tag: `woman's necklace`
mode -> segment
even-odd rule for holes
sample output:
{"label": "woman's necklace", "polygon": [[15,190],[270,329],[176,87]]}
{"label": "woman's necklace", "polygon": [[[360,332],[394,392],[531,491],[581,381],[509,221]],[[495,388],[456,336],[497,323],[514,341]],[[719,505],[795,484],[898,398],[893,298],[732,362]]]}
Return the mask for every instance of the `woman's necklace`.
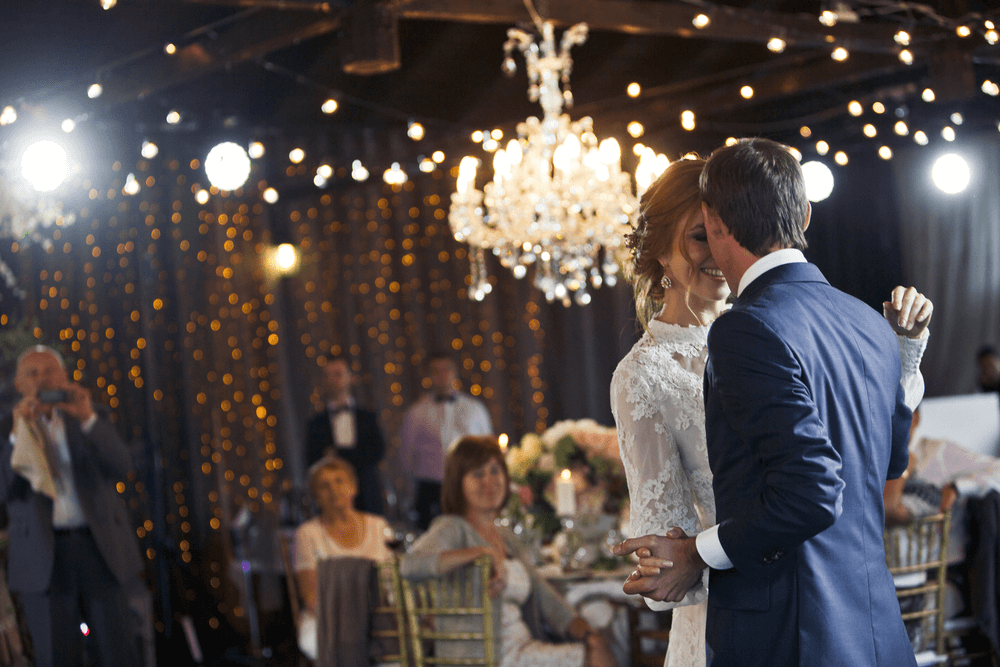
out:
{"label": "woman's necklace", "polygon": [[505,558],[507,557],[507,550],[501,535],[495,524],[491,521],[485,523],[478,521],[472,523],[477,533],[495,550]]}
{"label": "woman's necklace", "polygon": [[363,541],[364,533],[364,518],[359,514],[353,512],[347,516],[347,521],[339,522],[335,520],[330,522],[323,522],[324,527],[330,537],[341,547],[347,549],[352,549],[360,546]]}

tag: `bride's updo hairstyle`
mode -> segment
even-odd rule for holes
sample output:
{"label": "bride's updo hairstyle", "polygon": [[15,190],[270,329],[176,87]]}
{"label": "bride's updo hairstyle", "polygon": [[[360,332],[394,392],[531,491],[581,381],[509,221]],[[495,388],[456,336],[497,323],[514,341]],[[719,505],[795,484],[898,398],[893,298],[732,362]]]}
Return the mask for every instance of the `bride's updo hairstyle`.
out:
{"label": "bride's updo hairstyle", "polygon": [[663,304],[664,289],[660,283],[665,272],[657,258],[678,251],[691,264],[685,244],[677,241],[686,230],[680,227],[685,220],[689,225],[693,214],[701,210],[699,180],[706,161],[701,159],[682,159],[671,164],[643,195],[640,202],[640,211],[634,232],[626,236],[626,246],[631,249],[631,256],[623,268],[626,278],[633,286],[637,317],[644,330],[648,331],[648,323],[658,315]]}

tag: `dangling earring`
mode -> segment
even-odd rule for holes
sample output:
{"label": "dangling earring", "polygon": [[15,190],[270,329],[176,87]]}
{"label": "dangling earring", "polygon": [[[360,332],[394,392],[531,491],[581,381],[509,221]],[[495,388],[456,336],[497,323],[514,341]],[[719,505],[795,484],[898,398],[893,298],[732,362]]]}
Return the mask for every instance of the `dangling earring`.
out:
{"label": "dangling earring", "polygon": [[669,290],[672,286],[672,280],[665,273],[661,279],[660,283],[664,290]]}

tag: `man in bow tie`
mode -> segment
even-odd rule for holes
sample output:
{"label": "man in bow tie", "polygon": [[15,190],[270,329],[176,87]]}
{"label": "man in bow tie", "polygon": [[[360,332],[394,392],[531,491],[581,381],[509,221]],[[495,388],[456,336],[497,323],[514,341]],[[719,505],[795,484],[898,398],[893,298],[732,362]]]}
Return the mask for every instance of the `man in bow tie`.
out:
{"label": "man in bow tie", "polygon": [[383,489],[379,469],[379,465],[385,454],[385,443],[375,412],[358,407],[351,393],[355,377],[346,358],[335,357],[324,366],[325,385],[328,398],[326,409],[316,414],[307,425],[306,447],[307,465],[311,465],[326,455],[332,454],[345,460],[352,464],[357,473],[358,491],[355,501],[356,509],[374,514],[383,514]]}
{"label": "man in bow tie", "polygon": [[448,448],[455,440],[468,435],[490,435],[493,431],[490,417],[483,401],[456,390],[457,370],[454,359],[444,354],[435,354],[428,359],[426,367],[430,390],[414,403],[407,412],[401,434],[400,457],[400,469],[407,472],[415,481],[413,504],[419,528],[426,529],[432,519],[440,513],[440,496],[445,454]]}

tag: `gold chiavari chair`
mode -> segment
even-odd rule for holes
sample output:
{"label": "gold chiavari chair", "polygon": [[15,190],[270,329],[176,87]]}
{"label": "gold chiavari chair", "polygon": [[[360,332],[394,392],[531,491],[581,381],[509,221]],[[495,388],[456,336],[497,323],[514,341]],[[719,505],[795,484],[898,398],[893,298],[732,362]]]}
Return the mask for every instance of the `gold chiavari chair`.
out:
{"label": "gold chiavari chair", "polygon": [[377,564],[377,597],[369,608],[371,619],[371,635],[377,649],[374,656],[378,664],[397,663],[402,667],[408,667],[408,657],[406,635],[406,619],[403,598],[402,581],[399,568],[399,557],[395,555],[391,561]]}
{"label": "gold chiavari chair", "polygon": [[426,667],[430,665],[481,665],[485,667],[497,667],[496,633],[499,629],[494,627],[493,604],[488,592],[491,564],[490,556],[481,556],[471,565],[440,576],[416,582],[402,579],[403,594],[408,622],[414,667]]}
{"label": "gold chiavari chair", "polygon": [[916,519],[911,524],[886,530],[884,535],[887,565],[897,584],[896,591],[901,607],[904,622],[919,621],[920,641],[913,649],[917,652],[932,650],[936,655],[934,662],[946,660],[944,625],[945,617],[945,592],[948,540],[951,518],[950,511]]}

